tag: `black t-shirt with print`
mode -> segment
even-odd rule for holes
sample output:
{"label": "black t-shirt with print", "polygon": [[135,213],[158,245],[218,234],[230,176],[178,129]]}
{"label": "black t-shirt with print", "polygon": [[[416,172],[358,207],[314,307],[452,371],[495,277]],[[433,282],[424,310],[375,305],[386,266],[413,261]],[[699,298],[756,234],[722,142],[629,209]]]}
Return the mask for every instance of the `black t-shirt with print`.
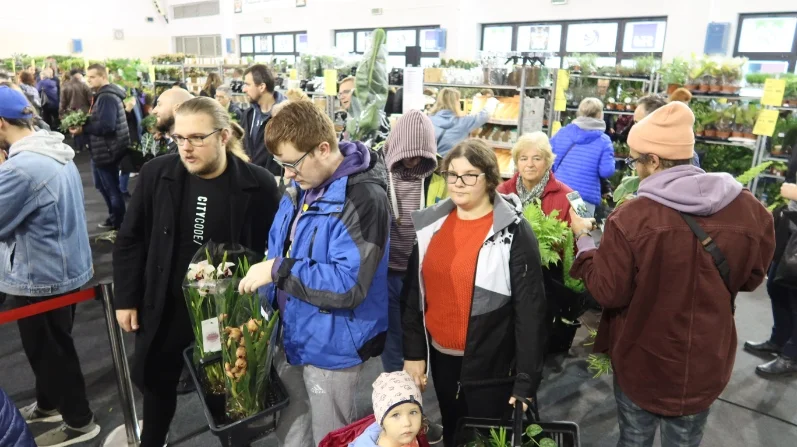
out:
{"label": "black t-shirt with print", "polygon": [[179,214],[179,226],[176,239],[175,264],[173,272],[172,291],[176,297],[182,297],[182,283],[189,264],[201,246],[209,241],[220,243],[228,242],[231,235],[229,197],[231,193],[229,168],[217,178],[207,180],[188,174],[184,187],[182,202]]}

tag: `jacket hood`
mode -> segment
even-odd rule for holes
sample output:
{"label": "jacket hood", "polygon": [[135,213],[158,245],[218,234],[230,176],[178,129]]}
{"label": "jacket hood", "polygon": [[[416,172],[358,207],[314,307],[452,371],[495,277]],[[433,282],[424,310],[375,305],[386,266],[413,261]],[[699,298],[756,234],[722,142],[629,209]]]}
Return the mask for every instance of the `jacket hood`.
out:
{"label": "jacket hood", "polygon": [[[493,222],[490,237],[523,218],[522,208],[522,204],[519,198],[516,194],[506,194],[496,193],[495,195],[493,213]],[[424,228],[432,224],[439,219],[451,213],[457,207],[450,197],[428,208],[412,212],[412,218],[416,231],[420,231]]]}
{"label": "jacket hood", "polygon": [[66,164],[74,158],[75,154],[74,150],[63,142],[64,136],[59,133],[43,130],[39,130],[33,134],[19,140],[10,147],[9,157],[13,157],[18,154],[24,152],[32,152],[52,158],[62,164]]}
{"label": "jacket hood", "polygon": [[348,446],[351,447],[377,447],[377,442],[382,430],[381,426],[375,422],[368,427]]}
{"label": "jacket hood", "polygon": [[376,154],[371,152],[365,145],[360,142],[340,142],[339,147],[344,156],[344,160],[330,178],[314,190],[321,190],[325,188],[334,181],[345,176],[349,176],[348,184],[352,185],[360,183],[376,183],[386,190],[386,172],[385,165],[381,157]]}
{"label": "jacket hood", "polygon": [[442,110],[437,113],[431,117],[434,125],[443,129],[450,129],[454,127],[458,118],[458,117],[453,111],[449,110]]}
{"label": "jacket hood", "polygon": [[587,144],[601,137],[604,133],[606,129],[605,121],[594,118],[584,117],[577,117],[570,125],[566,126],[569,134],[571,134],[573,142],[577,144]]}
{"label": "jacket hood", "polygon": [[706,173],[701,169],[690,165],[688,166],[678,166],[652,175],[641,182],[638,191],[638,197],[646,197],[656,202],[684,213],[702,216],[709,216],[725,208],[740,194],[743,188],[729,173]]}
{"label": "jacket hood", "polygon": [[[431,174],[437,167],[437,148],[433,123],[426,115],[417,110],[412,110],[398,119],[389,136],[384,147],[385,159],[388,170],[410,175],[417,178],[424,178]],[[414,157],[422,157],[421,161],[415,168],[408,170],[400,161]]]}
{"label": "jacket hood", "polygon": [[115,95],[123,100],[127,97],[125,90],[121,87],[115,84],[109,84],[102,87],[98,90],[97,95],[108,93]]}

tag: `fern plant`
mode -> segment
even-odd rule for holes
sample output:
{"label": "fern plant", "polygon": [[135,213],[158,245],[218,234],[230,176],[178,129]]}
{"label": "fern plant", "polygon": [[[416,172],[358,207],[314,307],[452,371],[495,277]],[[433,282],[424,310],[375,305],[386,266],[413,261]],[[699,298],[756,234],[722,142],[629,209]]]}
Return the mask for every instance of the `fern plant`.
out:
{"label": "fern plant", "polygon": [[559,211],[554,209],[548,216],[543,212],[539,200],[535,200],[524,208],[523,212],[526,219],[530,224],[538,241],[541,260],[541,266],[546,267],[562,262],[564,273],[564,282],[567,287],[576,292],[582,292],[586,289],[582,281],[572,278],[569,273],[574,261],[575,239],[572,231],[566,223],[558,219]]}
{"label": "fern plant", "polygon": [[740,175],[735,179],[740,183],[744,185],[748,184],[752,181],[758,176],[770,167],[774,163],[771,161],[767,161],[751,168]]}

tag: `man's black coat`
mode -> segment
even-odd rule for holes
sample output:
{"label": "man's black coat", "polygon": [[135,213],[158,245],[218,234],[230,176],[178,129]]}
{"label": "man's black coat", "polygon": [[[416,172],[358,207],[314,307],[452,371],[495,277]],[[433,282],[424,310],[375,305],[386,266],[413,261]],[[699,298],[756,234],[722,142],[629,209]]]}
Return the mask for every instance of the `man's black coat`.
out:
{"label": "man's black coat", "polygon": [[[181,162],[179,155],[163,155],[143,165],[123,223],[116,240],[113,256],[114,284],[115,293],[114,302],[116,309],[137,309],[139,328],[136,334],[135,356],[132,374],[134,382],[141,388],[144,384],[145,360],[160,324],[169,324],[161,321],[173,274],[172,267],[176,244],[176,235],[184,185],[189,174]],[[274,176],[263,168],[247,163],[228,153],[228,167],[232,184],[229,205],[230,239],[225,243],[238,243],[257,252],[265,253],[269,230],[278,207],[280,197]]]}

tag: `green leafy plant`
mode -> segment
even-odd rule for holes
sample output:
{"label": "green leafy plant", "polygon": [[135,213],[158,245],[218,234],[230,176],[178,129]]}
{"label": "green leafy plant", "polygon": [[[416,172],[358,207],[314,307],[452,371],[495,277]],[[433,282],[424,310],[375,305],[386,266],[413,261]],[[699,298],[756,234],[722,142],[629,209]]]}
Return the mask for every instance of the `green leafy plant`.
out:
{"label": "green leafy plant", "polygon": [[641,76],[650,76],[660,61],[653,56],[644,56],[642,57],[638,57],[633,59],[634,63],[634,74]]}
{"label": "green leafy plant", "polygon": [[143,119],[141,123],[142,127],[144,130],[148,130],[155,127],[157,124],[157,117],[153,114],[151,114],[147,116],[147,117]]}
{"label": "green leafy plant", "polygon": [[[540,425],[536,424],[530,424],[520,436],[524,436],[529,439],[522,443],[522,447],[557,447],[558,445],[552,438],[545,438],[537,439],[544,431]],[[504,427],[499,427],[498,429],[492,428],[490,430],[489,447],[511,447],[511,441],[508,435],[508,430]],[[468,444],[468,447],[474,447],[484,445],[483,440],[481,444]]]}
{"label": "green leafy plant", "polygon": [[740,183],[744,185],[749,183],[758,176],[769,168],[773,163],[772,161],[767,161],[760,164],[749,169],[740,175],[735,178]]}
{"label": "green leafy plant", "polygon": [[81,110],[76,110],[65,115],[61,122],[60,129],[63,133],[67,133],[71,127],[76,127],[78,128],[83,126],[89,119],[89,115]]}
{"label": "green leafy plant", "polygon": [[594,372],[593,378],[598,378],[606,374],[610,374],[613,370],[612,368],[611,359],[608,354],[599,353],[601,354],[590,354],[587,359],[588,365],[588,370]]}
{"label": "green leafy plant", "polygon": [[663,82],[666,85],[672,84],[685,85],[689,74],[689,63],[684,58],[676,57],[670,63],[663,65],[659,72],[661,73]]}
{"label": "green leafy plant", "polygon": [[554,210],[547,216],[542,210],[538,199],[524,207],[524,216],[531,226],[538,241],[542,267],[547,267],[562,262],[564,274],[564,282],[567,287],[576,292],[583,292],[585,288],[583,281],[577,280],[571,277],[569,272],[574,262],[575,244],[573,232],[566,223],[558,219],[559,210]]}
{"label": "green leafy plant", "polygon": [[630,175],[623,178],[618,187],[613,191],[613,199],[616,205],[619,206],[628,199],[633,197],[637,193],[641,179],[635,175]]}
{"label": "green leafy plant", "polygon": [[374,138],[379,130],[383,116],[388,93],[388,81],[386,67],[387,49],[385,44],[387,35],[383,29],[377,29],[373,32],[371,49],[365,55],[357,70],[354,93],[352,97],[350,118],[347,124],[347,130],[352,140],[359,141],[366,141]]}

